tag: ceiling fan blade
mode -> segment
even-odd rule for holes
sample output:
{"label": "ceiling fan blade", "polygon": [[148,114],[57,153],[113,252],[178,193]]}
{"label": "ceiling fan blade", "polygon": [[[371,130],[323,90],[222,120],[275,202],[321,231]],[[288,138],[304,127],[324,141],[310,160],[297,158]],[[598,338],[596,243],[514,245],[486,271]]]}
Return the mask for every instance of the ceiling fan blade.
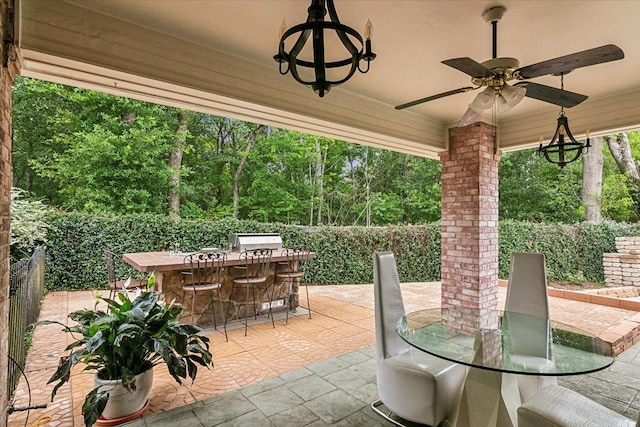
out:
{"label": "ceiling fan blade", "polygon": [[466,57],[450,59],[441,62],[442,63],[458,70],[472,77],[477,78],[483,78],[488,77],[492,75],[492,71],[481,64],[470,58]]}
{"label": "ceiling fan blade", "polygon": [[550,86],[529,82],[521,82],[516,84],[513,86],[524,87],[526,91],[525,97],[533,98],[563,107],[570,108],[586,100],[588,96],[568,91],[555,88]]}
{"label": "ceiling fan blade", "polygon": [[528,79],[550,74],[558,74],[567,73],[574,69],[622,59],[624,58],[624,53],[619,47],[610,44],[599,47],[571,54],[520,68],[514,71],[513,75],[518,79]]}
{"label": "ceiling fan blade", "polygon": [[476,89],[475,87],[465,87],[457,89],[441,93],[427,97],[396,106],[395,109],[398,110],[404,109],[413,106],[426,102],[441,98],[452,95],[467,92]]}

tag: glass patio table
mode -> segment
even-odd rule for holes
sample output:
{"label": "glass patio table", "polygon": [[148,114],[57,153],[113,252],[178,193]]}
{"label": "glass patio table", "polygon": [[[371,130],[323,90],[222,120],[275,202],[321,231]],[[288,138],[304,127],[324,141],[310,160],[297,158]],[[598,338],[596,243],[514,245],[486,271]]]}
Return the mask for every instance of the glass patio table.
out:
{"label": "glass patio table", "polygon": [[564,323],[513,312],[461,307],[422,310],[410,313],[400,318],[396,324],[396,331],[406,342],[420,350],[439,358],[469,366],[468,372],[457,403],[449,419],[450,425],[479,427],[484,426],[517,426],[517,409],[521,402],[516,377],[520,375],[551,376],[579,375],[599,371],[614,363],[614,353],[610,344],[588,332]]}

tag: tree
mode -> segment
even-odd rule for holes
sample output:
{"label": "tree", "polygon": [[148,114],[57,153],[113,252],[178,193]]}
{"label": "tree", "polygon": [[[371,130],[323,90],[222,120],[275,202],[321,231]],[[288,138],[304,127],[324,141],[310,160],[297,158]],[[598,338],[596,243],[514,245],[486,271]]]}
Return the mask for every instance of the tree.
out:
{"label": "tree", "polygon": [[536,149],[530,149],[513,152],[504,153],[499,164],[499,218],[541,222],[572,223],[583,220],[583,213],[581,205],[581,180],[582,172],[580,162],[571,163],[562,168],[548,162],[536,155]]}
{"label": "tree", "polygon": [[[59,208],[87,211],[167,213],[184,218],[217,218],[234,215],[238,217],[303,224],[384,224],[400,222],[420,223],[439,219],[439,162],[376,149],[297,132],[270,128],[268,133],[265,126],[166,107],[26,78],[19,78],[14,92],[15,108],[14,180],[18,186],[33,189],[33,193]],[[362,214],[368,212],[369,221]]]}
{"label": "tree", "polygon": [[[618,171],[623,175],[624,179],[618,180],[618,183],[624,184],[628,191],[628,196],[632,200],[634,215],[636,218],[640,216],[640,174],[638,162],[634,157],[631,142],[632,137],[637,145],[638,143],[638,133],[628,133],[627,132],[604,136],[604,139],[617,166]],[[623,196],[620,200],[624,202],[625,198]]]}
{"label": "tree", "polygon": [[603,180],[603,167],[604,165],[602,137],[596,137],[591,139],[591,146],[587,154],[583,155],[582,201],[585,211],[585,220],[589,222],[599,223],[602,219],[601,208],[601,199]]}
{"label": "tree", "polygon": [[239,203],[239,184],[243,169],[249,154],[259,135],[265,132],[267,126],[259,125],[254,128],[248,136],[246,141],[246,145],[240,157],[240,160],[236,169],[233,182],[233,217],[238,219]]}
{"label": "tree", "polygon": [[11,235],[10,244],[11,256],[12,260],[16,261],[22,258],[30,257],[36,246],[46,242],[47,232],[50,227],[46,220],[46,216],[52,210],[41,201],[29,199],[27,192],[19,188],[11,187],[11,224],[10,231]]}
{"label": "tree", "polygon": [[169,189],[168,202],[169,216],[174,219],[180,218],[180,179],[184,145],[187,137],[188,125],[190,114],[186,111],[182,110],[178,112],[178,126],[174,141],[173,148],[169,157],[169,166],[171,169],[171,174],[169,180]]}
{"label": "tree", "polygon": [[13,110],[12,114],[13,144],[12,150],[13,170],[13,185],[35,194],[54,204],[57,204],[56,185],[48,178],[37,174],[32,163],[56,154],[64,149],[56,136],[62,133],[69,133],[79,130],[83,124],[82,118],[77,116],[83,112],[82,107],[86,99],[80,91],[66,86],[17,76],[13,91]]}

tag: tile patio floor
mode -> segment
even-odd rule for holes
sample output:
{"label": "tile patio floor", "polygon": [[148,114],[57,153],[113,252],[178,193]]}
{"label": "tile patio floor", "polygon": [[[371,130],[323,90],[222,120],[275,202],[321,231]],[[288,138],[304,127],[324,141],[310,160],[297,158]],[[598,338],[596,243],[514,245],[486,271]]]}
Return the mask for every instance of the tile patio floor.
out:
{"label": "tile patio floor", "polygon": [[[373,290],[372,285],[310,286],[312,320],[302,310],[285,325],[283,319],[278,319],[274,330],[269,322],[251,325],[247,338],[240,327],[229,331],[229,342],[225,342],[223,333],[205,329],[210,338],[215,365],[213,370],[200,369],[195,384],[177,385],[162,366],[156,367],[149,407],[142,418],[129,424],[136,427],[149,426],[323,426],[330,425],[363,426],[387,425],[367,405],[377,398],[375,381]],[[52,386],[46,385],[69,339],[57,325],[36,327],[25,371],[30,381],[32,405],[48,403],[47,408],[25,412],[16,412],[9,419],[8,426],[82,426],[81,405],[91,386],[91,374],[75,372],[70,383],[60,389],[53,403],[48,401]],[[562,378],[559,382],[631,418],[637,417],[640,406],[640,343],[621,354],[609,369],[589,375]],[[601,337],[615,338],[638,328],[640,315],[634,311],[551,297],[550,307],[552,319],[576,325]],[[93,306],[93,293],[86,292],[58,292],[47,294],[40,318],[65,322],[67,312]],[[402,288],[406,311],[437,307],[440,303],[440,283],[403,283]],[[28,406],[28,393],[25,381],[21,381],[13,402],[16,407]],[[500,306],[504,304],[506,288],[499,288]]]}

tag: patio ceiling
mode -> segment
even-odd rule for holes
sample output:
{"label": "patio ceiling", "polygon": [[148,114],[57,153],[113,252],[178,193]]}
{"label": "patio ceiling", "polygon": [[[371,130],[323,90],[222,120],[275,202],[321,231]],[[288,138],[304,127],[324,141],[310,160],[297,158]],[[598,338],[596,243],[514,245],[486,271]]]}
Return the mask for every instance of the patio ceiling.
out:
{"label": "patio ceiling", "polygon": [[[23,63],[24,75],[229,117],[262,123],[433,158],[447,146],[448,128],[455,126],[477,93],[463,93],[400,111],[392,107],[422,97],[469,85],[468,76],[440,63],[445,59],[468,56],[480,62],[491,58],[491,27],[480,17],[485,9],[500,4],[508,9],[498,28],[498,56],[518,57],[522,66],[607,44],[617,44],[626,54],[623,60],[577,69],[565,77],[565,89],[590,96],[587,101],[567,111],[573,133],[580,137],[588,128],[593,133],[640,128],[640,38],[637,34],[640,1],[516,1],[462,0],[458,1],[336,0],[336,10],[342,22],[361,31],[368,17],[374,25],[373,49],[378,55],[369,74],[358,74],[320,100],[312,90],[293,81],[292,76],[281,76],[272,57],[276,52],[278,30],[284,17],[290,27],[306,20],[307,0],[163,0],[61,0],[55,1],[17,0],[17,36]],[[527,98],[509,112],[497,116],[500,147],[505,150],[536,146],[540,137],[551,138],[560,107]],[[532,81],[559,88],[559,77],[545,76]]]}

